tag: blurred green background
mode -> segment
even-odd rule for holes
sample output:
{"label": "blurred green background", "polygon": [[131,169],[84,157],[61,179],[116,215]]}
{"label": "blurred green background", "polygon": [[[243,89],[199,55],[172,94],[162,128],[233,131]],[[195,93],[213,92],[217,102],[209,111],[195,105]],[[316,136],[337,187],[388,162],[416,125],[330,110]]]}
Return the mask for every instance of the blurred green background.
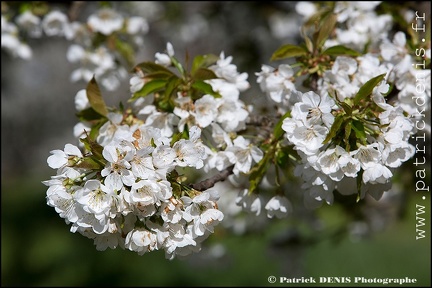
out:
{"label": "blurred green background", "polygon": [[[355,218],[359,210],[349,205],[325,205],[313,212],[302,211],[287,220],[275,220],[265,229],[256,229],[243,235],[236,235],[220,226],[204,243],[202,251],[185,259],[166,260],[163,251],[156,251],[141,256],[126,250],[97,251],[91,240],[73,233],[52,207],[47,206],[45,198],[46,188],[40,181],[48,180],[54,171],[45,164],[50,151],[63,148],[65,143],[76,143],[71,131],[75,123],[74,96],[77,91],[85,87],[84,83],[70,83],[69,76],[74,67],[66,61],[65,55],[68,45],[63,39],[38,39],[30,43],[34,51],[34,58],[29,62],[1,54],[2,111],[1,182],[1,286],[299,286],[295,284],[270,284],[267,277],[316,277],[416,278],[415,287],[431,287],[431,273],[430,194],[415,193],[415,167],[412,161],[407,162],[394,179],[397,184],[396,199],[365,203],[361,215],[374,225],[371,234],[363,232],[362,222]],[[232,55],[239,72],[248,71],[252,89],[252,100],[258,92],[254,75],[280,45],[295,41],[297,33],[282,34],[275,23],[296,24],[294,2],[229,2],[210,1],[206,2],[152,2],[158,9],[158,16],[150,22],[150,33],[146,35],[143,52],[137,56],[137,62],[152,59],[155,52],[163,52],[167,41],[171,41],[179,56],[187,47],[191,55],[210,53]],[[426,213],[417,215],[425,219],[425,238],[416,241],[416,204],[424,206]],[[128,98],[128,81],[124,81],[119,93],[107,93],[107,103],[112,105]],[[184,31],[195,31],[194,37],[183,37]],[[351,283],[338,286],[368,286]],[[202,32],[192,30],[199,24]],[[90,2],[87,14],[94,8]]]}

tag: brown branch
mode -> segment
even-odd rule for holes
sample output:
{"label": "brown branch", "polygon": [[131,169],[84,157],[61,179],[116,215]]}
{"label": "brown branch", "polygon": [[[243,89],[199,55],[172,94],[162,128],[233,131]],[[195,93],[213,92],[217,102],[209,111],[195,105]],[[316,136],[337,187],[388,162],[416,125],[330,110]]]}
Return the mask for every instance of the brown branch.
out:
{"label": "brown branch", "polygon": [[260,141],[263,139],[268,139],[271,135],[273,131],[275,123],[278,119],[275,117],[263,115],[250,115],[246,122],[247,125],[252,128],[256,130],[253,131],[256,133],[255,143],[256,141]]}
{"label": "brown branch", "polygon": [[312,74],[310,80],[310,87],[314,92],[318,93],[318,78],[319,78],[317,74]]}
{"label": "brown branch", "polygon": [[219,182],[223,181],[227,179],[230,174],[231,176],[233,169],[234,165],[231,166],[223,170],[219,173],[207,179],[197,183],[189,185],[192,188],[199,191],[203,191],[208,189],[212,187],[218,182]]}
{"label": "brown branch", "polygon": [[68,15],[70,21],[76,21],[76,20],[78,17],[83,6],[86,4],[85,1],[73,1],[69,9]]}
{"label": "brown branch", "polygon": [[269,116],[263,115],[255,115],[251,114],[247,120],[246,124],[252,125],[264,127],[271,127],[275,124],[274,123],[276,120]]}

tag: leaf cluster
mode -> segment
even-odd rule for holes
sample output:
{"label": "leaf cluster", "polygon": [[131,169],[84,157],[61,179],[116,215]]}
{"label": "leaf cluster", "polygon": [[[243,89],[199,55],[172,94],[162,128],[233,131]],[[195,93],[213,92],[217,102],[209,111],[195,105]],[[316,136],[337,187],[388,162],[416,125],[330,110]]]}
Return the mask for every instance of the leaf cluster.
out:
{"label": "leaf cluster", "polygon": [[154,95],[154,104],[159,111],[169,112],[173,112],[175,105],[174,100],[180,96],[190,96],[193,101],[198,99],[207,94],[217,98],[222,96],[219,93],[214,91],[211,85],[205,81],[218,78],[217,76],[209,67],[217,61],[218,57],[212,54],[197,56],[193,59],[190,71],[184,68],[178,60],[174,56],[170,56],[172,65],[177,71],[173,71],[164,66],[151,62],[143,62],[135,66],[134,70],[137,74],[142,76],[143,86],[140,90],[134,93],[129,101],[134,101],[142,97],[146,97],[150,95]]}

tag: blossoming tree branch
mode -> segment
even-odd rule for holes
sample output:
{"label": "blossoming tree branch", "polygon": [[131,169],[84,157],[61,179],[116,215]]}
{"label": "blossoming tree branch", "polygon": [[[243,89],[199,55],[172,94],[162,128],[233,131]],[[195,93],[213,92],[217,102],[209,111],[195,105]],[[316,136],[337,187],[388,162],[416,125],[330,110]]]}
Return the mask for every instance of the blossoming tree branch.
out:
{"label": "blossoming tree branch", "polygon": [[[419,15],[410,10],[399,20],[407,30],[390,33],[394,20],[390,14],[377,14],[375,10],[380,1],[370,2],[336,2],[330,6],[301,1],[297,6],[304,12],[304,22],[301,29],[302,44],[285,44],[274,52],[270,60],[282,63],[274,67],[266,64],[254,75],[263,95],[275,109],[264,114],[243,100],[242,95],[250,86],[248,74],[239,72],[231,56],[207,54],[193,56],[186,54],[185,63],[181,63],[172,44],[168,42],[165,51],[156,53],[155,59],[135,64],[130,77],[130,99],[116,107],[106,106],[99,84],[117,83],[105,73],[117,69],[104,43],[116,43],[112,48],[130,60],[133,49],[117,35],[121,32],[135,35],[148,28],[138,17],[127,21],[108,8],[90,17],[87,24],[99,38],[71,46],[68,58],[76,60],[101,56],[92,62],[100,67],[94,70],[76,70],[74,80],[84,77],[89,84],[75,95],[78,121],[73,131],[78,143],[67,143],[63,149],[53,150],[47,160],[49,166],[57,172],[43,183],[48,186],[47,203],[71,226],[70,231],[92,239],[98,250],[120,248],[134,251],[140,255],[156,250],[164,250],[168,259],[200,251],[202,242],[210,236],[219,223],[232,220],[224,211],[233,204],[253,217],[264,214],[270,219],[289,217],[294,209],[288,184],[294,181],[300,185],[304,204],[309,210],[334,203],[335,194],[355,197],[357,205],[368,196],[378,201],[392,186],[392,176],[399,167],[415,155],[415,146],[409,141],[418,130],[414,119],[421,119],[430,108],[430,33],[420,34],[410,28],[412,23],[420,23]],[[98,54],[88,54],[83,47],[89,43],[98,46]],[[418,97],[425,103],[423,114],[419,113]],[[225,201],[226,191],[236,194]],[[3,19],[2,15],[2,49],[3,45]],[[106,25],[98,25],[103,18]],[[419,93],[419,82],[424,89]]]}

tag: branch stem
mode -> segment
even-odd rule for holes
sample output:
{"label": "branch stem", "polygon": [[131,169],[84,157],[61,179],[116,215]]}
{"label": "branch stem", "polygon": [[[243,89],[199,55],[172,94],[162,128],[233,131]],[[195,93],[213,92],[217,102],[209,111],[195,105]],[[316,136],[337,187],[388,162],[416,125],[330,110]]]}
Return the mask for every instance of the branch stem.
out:
{"label": "branch stem", "polygon": [[233,173],[233,169],[234,165],[232,165],[227,168],[223,170],[219,173],[207,179],[197,183],[189,185],[192,188],[199,191],[203,191],[208,189],[212,187],[218,182],[220,182],[226,180],[230,174],[231,175]]}

